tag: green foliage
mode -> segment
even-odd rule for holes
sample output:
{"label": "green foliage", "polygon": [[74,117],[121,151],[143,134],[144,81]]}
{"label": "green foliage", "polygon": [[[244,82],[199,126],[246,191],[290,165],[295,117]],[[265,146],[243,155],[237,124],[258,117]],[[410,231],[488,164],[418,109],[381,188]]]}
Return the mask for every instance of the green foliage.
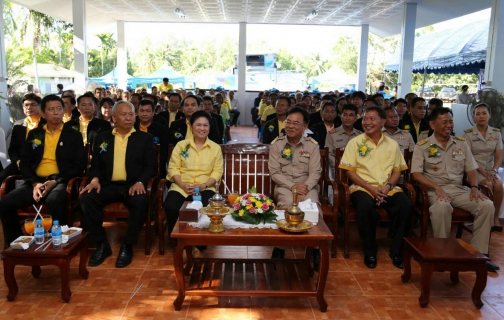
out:
{"label": "green foliage", "polygon": [[261,223],[265,224],[266,223],[272,223],[276,222],[277,216],[274,212],[272,212],[264,214],[248,214],[241,216],[236,212],[233,212],[232,215],[233,219],[237,221],[242,221],[251,224],[257,225]]}
{"label": "green foliage", "polygon": [[334,63],[340,67],[343,71],[350,75],[357,75],[357,68],[358,52],[357,45],[352,37],[345,36],[338,39],[336,44],[333,48]]}

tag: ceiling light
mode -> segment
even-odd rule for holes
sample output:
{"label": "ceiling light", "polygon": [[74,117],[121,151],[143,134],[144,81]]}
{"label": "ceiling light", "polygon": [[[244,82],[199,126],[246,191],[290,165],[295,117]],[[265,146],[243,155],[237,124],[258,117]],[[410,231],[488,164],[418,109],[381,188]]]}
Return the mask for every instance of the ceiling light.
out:
{"label": "ceiling light", "polygon": [[179,8],[176,8],[174,11],[176,15],[180,18],[185,18],[186,16],[183,10]]}
{"label": "ceiling light", "polygon": [[318,14],[317,10],[314,10],[303,20],[307,21],[311,20],[317,16]]}

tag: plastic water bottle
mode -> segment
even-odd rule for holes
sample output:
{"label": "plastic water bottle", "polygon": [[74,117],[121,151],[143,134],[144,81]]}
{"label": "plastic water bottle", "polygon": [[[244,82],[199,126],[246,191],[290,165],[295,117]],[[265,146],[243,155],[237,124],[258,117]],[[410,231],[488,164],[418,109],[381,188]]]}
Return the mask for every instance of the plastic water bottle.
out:
{"label": "plastic water bottle", "polygon": [[44,228],[42,224],[41,219],[37,219],[36,221],[36,225],[34,231],[35,238],[35,242],[36,244],[40,244],[44,243]]}
{"label": "plastic water bottle", "polygon": [[56,221],[53,221],[52,232],[52,239],[53,247],[56,247],[61,245],[62,243],[62,232],[61,227],[58,220],[54,220]]}
{"label": "plastic water bottle", "polygon": [[194,193],[192,197],[193,199],[193,201],[198,201],[202,202],[202,199],[199,188],[195,188],[194,191]]}

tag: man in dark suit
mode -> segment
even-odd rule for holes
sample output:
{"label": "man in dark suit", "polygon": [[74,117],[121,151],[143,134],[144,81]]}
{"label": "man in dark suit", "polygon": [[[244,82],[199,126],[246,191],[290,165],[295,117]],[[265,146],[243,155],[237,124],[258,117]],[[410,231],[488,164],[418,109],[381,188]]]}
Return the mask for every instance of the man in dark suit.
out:
{"label": "man in dark suit", "polygon": [[399,124],[399,128],[403,130],[409,130],[410,133],[415,143],[424,139],[429,136],[429,131],[431,130],[429,122],[425,120],[426,112],[426,103],[424,98],[416,97],[412,99],[410,107],[410,114],[406,116],[401,120]]}
{"label": "man in dark suit", "polygon": [[64,123],[68,122],[73,119],[77,118],[81,115],[76,107],[76,99],[72,96],[68,95],[64,95],[63,94],[62,99],[64,101],[65,107],[64,113],[63,120]]}
{"label": "man in dark suit", "polygon": [[111,126],[109,122],[98,118],[94,117],[96,107],[95,100],[92,95],[88,94],[84,94],[77,98],[78,109],[80,113],[80,117],[74,118],[66,123],[66,125],[79,132],[82,134],[84,144],[89,143],[93,145],[94,140],[97,135],[102,132],[111,130]]}
{"label": "man in dark suit", "polygon": [[180,94],[176,93],[173,93],[169,95],[168,108],[168,110],[163,111],[159,113],[158,114],[158,115],[164,118],[168,123],[168,129],[172,122],[173,122],[177,120],[185,118],[184,113],[180,111],[179,110],[182,98],[181,98]]}
{"label": "man in dark suit", "polygon": [[114,130],[102,133],[97,136],[93,145],[93,152],[91,165],[89,173],[90,182],[81,192],[80,202],[83,214],[83,221],[89,233],[89,240],[91,244],[97,244],[97,249],[93,254],[88,262],[88,266],[97,266],[103,263],[105,259],[113,253],[107,240],[105,231],[103,227],[102,210],[105,205],[115,202],[123,202],[129,211],[128,226],[125,237],[116,261],[116,267],[120,268],[125,267],[131,263],[133,256],[133,247],[144,224],[148,213],[148,200],[145,188],[149,178],[154,177],[158,169],[152,135],[134,129],[135,111],[133,104],[126,101],[120,101],[114,105],[112,117],[117,126]]}
{"label": "man in dark suit", "polygon": [[[219,136],[223,138],[224,136],[224,124],[223,117],[221,114],[215,113],[213,111],[213,107],[214,105],[213,100],[211,96],[204,96],[203,99],[203,110],[210,114],[213,119],[215,119],[216,124],[219,132]],[[220,144],[222,144],[223,139],[222,138]]]}
{"label": "man in dark suit", "polygon": [[[185,118],[174,121],[170,127],[169,140],[169,144],[175,146],[178,142],[193,136],[189,123],[189,120],[192,114],[199,109],[201,102],[201,97],[193,95],[188,95],[182,102]],[[209,139],[218,144],[222,144],[222,138],[218,130],[217,124],[214,118],[212,118],[212,122],[210,124],[210,128]]]}
{"label": "man in dark suit", "polygon": [[[166,127],[169,127],[168,122],[166,119],[161,116],[160,116],[157,114],[155,114],[152,120]],[[144,94],[143,97],[143,99],[149,100],[153,102],[155,107],[156,108],[158,104],[158,97],[154,95],[150,94]],[[138,111],[139,110],[134,111],[137,113]]]}
{"label": "man in dark suit", "polygon": [[275,118],[266,122],[264,127],[263,136],[263,144],[270,144],[276,138],[284,135],[284,131],[282,134],[282,131],[285,127],[284,121],[286,120],[286,116],[288,111],[290,107],[291,101],[288,97],[284,96],[280,96],[276,101],[276,109]]}
{"label": "man in dark suit", "polygon": [[336,127],[335,122],[336,114],[337,116],[336,109],[337,109],[335,103],[330,102],[326,102],[322,107],[321,112],[323,121],[316,124],[310,127],[310,130],[316,133],[317,138],[316,139],[318,143],[320,149],[324,149],[326,140],[327,132],[330,131]]}
{"label": "man in dark suit", "polygon": [[168,129],[158,123],[153,122],[154,108],[154,104],[149,100],[140,100],[139,106],[138,115],[134,126],[135,130],[150,133],[153,137],[153,143],[160,146],[159,155],[159,172],[158,177],[165,178],[167,173],[168,149]]}
{"label": "man in dark suit", "polygon": [[11,135],[11,140],[8,152],[11,163],[0,172],[0,185],[8,176],[15,175],[20,175],[21,173],[19,169],[22,151],[23,151],[25,142],[28,135],[29,131],[45,124],[45,119],[42,118],[40,114],[40,108],[41,98],[31,92],[22,98],[23,111],[27,117],[17,121],[14,124]]}
{"label": "man in dark suit", "polygon": [[67,198],[66,189],[68,180],[83,173],[85,165],[85,151],[81,135],[63,124],[64,104],[61,98],[56,95],[47,95],[41,102],[41,113],[48,123],[30,131],[24,145],[20,163],[20,170],[25,182],[18,188],[8,193],[0,202],[0,209],[3,226],[6,233],[8,243],[14,241],[18,236],[22,235],[17,210],[45,200],[52,218],[60,221],[62,225],[67,224],[66,203]]}

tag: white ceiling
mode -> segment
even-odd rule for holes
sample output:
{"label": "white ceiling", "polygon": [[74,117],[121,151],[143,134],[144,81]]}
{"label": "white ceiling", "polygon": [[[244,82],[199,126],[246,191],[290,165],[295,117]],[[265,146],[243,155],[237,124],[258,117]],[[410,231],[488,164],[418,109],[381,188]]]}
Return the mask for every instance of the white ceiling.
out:
{"label": "white ceiling", "polygon": [[[381,36],[387,36],[400,33],[401,29],[403,4],[407,2],[418,2],[418,7],[416,28],[421,27],[454,18],[490,7],[492,0],[367,0],[183,0],[86,0],[87,27],[92,30],[97,30],[114,26],[116,20],[123,20],[129,22],[181,22],[232,23],[245,22],[253,24],[259,23],[272,24],[305,24],[339,26],[359,26],[363,24],[369,24],[372,32]],[[11,1],[50,15],[65,21],[72,22],[72,0],[12,0]],[[303,19],[313,10],[318,10],[318,16],[308,22]],[[186,19],[181,19],[173,12],[177,8],[182,9],[186,15]]]}

